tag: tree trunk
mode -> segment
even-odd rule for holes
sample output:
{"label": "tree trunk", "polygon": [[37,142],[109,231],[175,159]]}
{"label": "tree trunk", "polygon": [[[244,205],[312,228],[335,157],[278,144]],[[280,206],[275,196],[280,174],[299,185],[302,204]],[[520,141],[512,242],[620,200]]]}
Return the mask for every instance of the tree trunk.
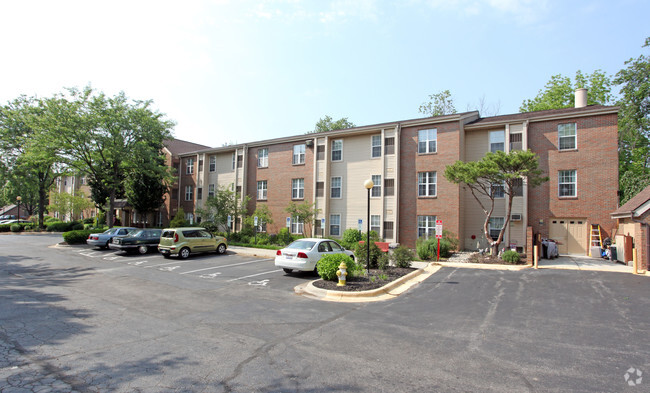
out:
{"label": "tree trunk", "polygon": [[45,209],[46,191],[45,187],[39,187],[39,198],[38,215],[39,229],[43,230],[44,226],[44,213]]}
{"label": "tree trunk", "polygon": [[115,198],[115,194],[116,194],[114,189],[111,189],[109,199],[109,206],[106,217],[108,227],[112,229],[114,221],[114,216],[113,211],[114,213]]}

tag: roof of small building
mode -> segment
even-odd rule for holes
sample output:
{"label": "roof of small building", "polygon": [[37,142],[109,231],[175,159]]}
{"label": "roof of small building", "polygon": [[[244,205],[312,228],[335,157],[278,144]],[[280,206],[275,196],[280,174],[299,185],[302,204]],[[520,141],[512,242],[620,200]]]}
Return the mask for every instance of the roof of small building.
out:
{"label": "roof of small building", "polygon": [[632,216],[636,210],[642,206],[650,200],[650,185],[633,197],[611,214],[612,217],[618,216],[619,218],[621,217]]}
{"label": "roof of small building", "polygon": [[165,141],[165,145],[172,155],[177,155],[190,152],[209,148],[209,146],[204,145],[186,141],[178,139],[170,139]]}

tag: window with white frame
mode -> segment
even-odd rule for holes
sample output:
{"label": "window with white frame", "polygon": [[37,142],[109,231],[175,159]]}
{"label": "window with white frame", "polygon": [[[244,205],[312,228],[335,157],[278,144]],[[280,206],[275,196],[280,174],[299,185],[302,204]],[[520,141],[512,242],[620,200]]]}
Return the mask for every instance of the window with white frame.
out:
{"label": "window with white frame", "polygon": [[193,199],[193,186],[186,186],[185,191],[185,201],[192,201]]}
{"label": "window with white frame", "polygon": [[435,226],[436,216],[417,216],[418,234],[418,238],[424,237],[427,238],[433,237],[435,234]]}
{"label": "window with white frame", "polygon": [[215,196],[215,185],[213,184],[209,184],[208,194],[208,198],[214,198]]}
{"label": "window with white frame", "polygon": [[340,236],[341,232],[341,216],[338,214],[333,214],[331,215],[330,216],[330,230],[329,234],[332,236]]}
{"label": "window with white frame", "polygon": [[212,155],[209,159],[209,171],[211,172],[215,172],[216,170],[216,156]]}
{"label": "window with white frame", "polygon": [[186,161],[186,174],[193,174],[194,172],[194,159],[192,158],[188,158]]}
{"label": "window with white frame", "polygon": [[258,150],[257,165],[260,168],[264,168],[268,167],[268,148],[262,148]]}
{"label": "window with white frame", "polygon": [[418,172],[418,197],[429,197],[436,196],[436,190],[437,174],[434,170],[430,172]]}
{"label": "window with white frame", "polygon": [[576,170],[560,170],[559,173],[558,185],[559,189],[559,197],[573,197],[577,196],[577,177]]}
{"label": "window with white frame", "polygon": [[236,152],[233,152],[232,155],[232,170],[234,171],[236,167],[236,163],[237,157]]}
{"label": "window with white frame", "polygon": [[418,130],[418,153],[422,154],[427,153],[433,153],[437,152],[437,129],[429,129],[425,130]]}
{"label": "window with white frame", "polygon": [[381,236],[381,216],[379,215],[371,215],[370,224],[370,229],[371,231],[375,231],[380,238]]}
{"label": "window with white frame", "polygon": [[491,185],[491,193],[493,197],[494,198],[504,198],[505,196],[505,184],[503,183],[496,183]]}
{"label": "window with white frame", "polygon": [[341,161],[342,159],[343,140],[333,140],[332,143],[331,160],[334,161]]}
{"label": "window with white frame", "polygon": [[489,134],[490,152],[494,153],[497,151],[505,151],[505,133],[504,129],[499,131],[490,131]]}
{"label": "window with white frame", "polygon": [[372,158],[376,158],[381,157],[382,151],[382,139],[381,135],[373,135],[371,138],[371,156]]}
{"label": "window with white frame", "polygon": [[374,184],[372,189],[371,192],[371,197],[381,197],[381,186],[382,188],[381,181],[381,175],[372,175],[372,180]]}
{"label": "window with white frame", "polygon": [[292,199],[304,199],[304,181],[303,177],[298,179],[292,179]]}
{"label": "window with white frame", "polygon": [[331,192],[330,197],[333,198],[341,198],[342,196],[342,178],[340,177],[332,177],[331,180]]}
{"label": "window with white frame", "polygon": [[305,144],[301,144],[299,145],[294,145],[293,148],[293,157],[292,162],[294,165],[303,164],[305,163],[305,156],[306,146]]}
{"label": "window with white frame", "polygon": [[292,217],[291,222],[291,233],[294,234],[302,234],[303,232],[304,224],[301,218],[299,217]]}
{"label": "window with white frame", "polygon": [[577,130],[576,123],[568,123],[564,124],[558,124],[558,142],[559,150],[569,150],[577,148]]}
{"label": "window with white frame", "polygon": [[257,181],[257,199],[260,200],[266,200],[267,198],[267,180]]}
{"label": "window with white frame", "polygon": [[499,235],[501,230],[505,224],[505,218],[503,217],[491,217],[489,221],[489,230],[490,236],[493,240],[497,239]]}

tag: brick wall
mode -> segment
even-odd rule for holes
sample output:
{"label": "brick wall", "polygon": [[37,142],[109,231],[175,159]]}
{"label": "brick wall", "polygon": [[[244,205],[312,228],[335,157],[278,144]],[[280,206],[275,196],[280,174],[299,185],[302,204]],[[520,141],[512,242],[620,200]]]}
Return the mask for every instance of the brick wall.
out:
{"label": "brick wall", "polygon": [[[179,192],[179,206],[182,207],[185,213],[190,213],[194,212],[197,194],[196,183],[197,185],[198,162],[198,156],[193,156],[189,157],[184,157],[180,160],[179,173],[180,171]],[[190,202],[185,200],[185,189],[188,185],[193,187],[193,198]],[[188,158],[194,158],[194,170],[193,174],[187,174],[186,170]]]}

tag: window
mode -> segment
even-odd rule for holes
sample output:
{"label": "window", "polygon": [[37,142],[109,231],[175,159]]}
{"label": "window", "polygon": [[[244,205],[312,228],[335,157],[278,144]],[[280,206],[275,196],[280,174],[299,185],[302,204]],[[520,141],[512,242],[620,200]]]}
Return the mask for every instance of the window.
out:
{"label": "window", "polygon": [[186,161],[186,174],[193,174],[194,172],[194,159],[192,158],[188,158]]}
{"label": "window", "polygon": [[418,175],[418,196],[423,197],[429,197],[436,196],[436,190],[437,172],[419,172]]}
{"label": "window", "polygon": [[394,179],[385,179],[384,182],[384,195],[387,196],[394,196]]}
{"label": "window", "polygon": [[203,161],[201,158],[198,163],[199,163],[198,167],[198,171],[201,172],[203,171]]}
{"label": "window", "polygon": [[332,214],[334,215],[330,215],[330,235],[333,236],[340,236],[340,229],[341,229],[340,225],[340,221],[341,217],[337,214]]}
{"label": "window", "polygon": [[212,155],[214,156],[210,156],[209,163],[209,171],[211,172],[215,172],[216,170],[216,156]]}
{"label": "window", "polygon": [[371,191],[371,197],[381,197],[381,175],[372,175],[372,180],[374,184],[374,185]]}
{"label": "window", "polygon": [[576,123],[567,123],[565,124],[559,124],[558,127],[559,146],[559,150],[568,150],[577,148],[577,140]]}
{"label": "window", "polygon": [[559,197],[573,197],[577,196],[576,187],[577,182],[576,179],[576,170],[560,170],[559,173],[559,178],[558,182],[559,190]]}
{"label": "window", "polygon": [[489,131],[490,152],[495,153],[493,152],[500,151],[504,151],[505,147],[505,131],[501,130],[501,131]]}
{"label": "window", "polygon": [[395,152],[395,138],[393,137],[386,137],[384,143],[384,153],[387,155],[396,153]]}
{"label": "window", "polygon": [[381,145],[382,139],[381,135],[373,135],[371,138],[371,156],[372,158],[376,158],[381,157],[382,150],[382,146]]}
{"label": "window", "polygon": [[318,145],[317,148],[317,160],[324,160],[325,158],[325,145]]}
{"label": "window", "polygon": [[435,235],[435,226],[436,216],[417,216],[418,232],[418,238],[423,237],[427,238],[431,237]]}
{"label": "window", "polygon": [[263,168],[268,167],[268,148],[263,148],[258,150],[257,165],[259,168]]}
{"label": "window", "polygon": [[242,190],[242,186],[237,186],[236,189],[236,196],[239,197],[239,194],[240,196]]}
{"label": "window", "polygon": [[515,197],[519,196],[523,196],[523,180],[522,178],[518,178],[513,180],[513,184],[512,186],[513,190],[513,194]]}
{"label": "window", "polygon": [[427,153],[435,153],[437,150],[437,129],[429,129],[427,130],[422,130],[418,131],[418,153],[422,154]]}
{"label": "window", "polygon": [[381,216],[379,215],[371,215],[370,224],[370,230],[373,231],[378,234],[379,237],[381,237]]}
{"label": "window", "polygon": [[523,146],[522,137],[522,133],[512,133],[514,134],[510,134],[510,151],[521,150],[522,150]]}
{"label": "window", "polygon": [[332,177],[331,180],[331,198],[341,198],[342,194],[342,178],[340,177]]}
{"label": "window", "polygon": [[300,178],[301,179],[292,179],[292,199],[304,199],[304,179]]}
{"label": "window", "polygon": [[257,199],[260,200],[266,200],[267,198],[267,182],[268,181],[264,180],[262,181],[258,181],[257,184]]}
{"label": "window", "polygon": [[185,200],[188,201],[192,201],[193,199],[193,187],[191,186],[186,186],[185,191]]}
{"label": "window", "polygon": [[491,217],[489,223],[489,228],[490,236],[493,240],[497,239],[499,235],[501,230],[505,224],[505,218],[503,217]]}
{"label": "window", "polygon": [[198,187],[197,190],[197,200],[201,200],[203,199],[202,188],[203,187]]}
{"label": "window", "polygon": [[302,234],[303,232],[303,228],[304,224],[300,218],[298,217],[293,217],[291,220],[291,233],[294,234]]}
{"label": "window", "polygon": [[316,197],[323,197],[324,195],[324,182],[317,182],[316,185]]}
{"label": "window", "polygon": [[385,221],[383,225],[384,227],[384,238],[387,239],[391,239],[394,237],[393,232],[394,227],[394,223],[390,221]]}
{"label": "window", "polygon": [[331,160],[334,161],[341,161],[342,159],[343,140],[335,140],[333,142],[332,140],[332,145]]}
{"label": "window", "polygon": [[300,145],[294,145],[293,148],[293,158],[292,162],[294,165],[303,164],[305,163],[305,151],[306,147],[304,143]]}
{"label": "window", "polygon": [[215,185],[213,184],[209,184],[208,198],[214,198],[215,196]]}
{"label": "window", "polygon": [[237,168],[242,168],[243,166],[243,155],[237,155]]}
{"label": "window", "polygon": [[233,152],[232,155],[232,170],[235,170],[236,166],[236,152]]}
{"label": "window", "polygon": [[504,198],[505,196],[505,187],[504,183],[496,183],[491,185],[491,193],[494,199],[495,198]]}
{"label": "window", "polygon": [[171,194],[171,199],[173,200],[177,200],[178,198],[179,190],[177,189],[172,189]]}

